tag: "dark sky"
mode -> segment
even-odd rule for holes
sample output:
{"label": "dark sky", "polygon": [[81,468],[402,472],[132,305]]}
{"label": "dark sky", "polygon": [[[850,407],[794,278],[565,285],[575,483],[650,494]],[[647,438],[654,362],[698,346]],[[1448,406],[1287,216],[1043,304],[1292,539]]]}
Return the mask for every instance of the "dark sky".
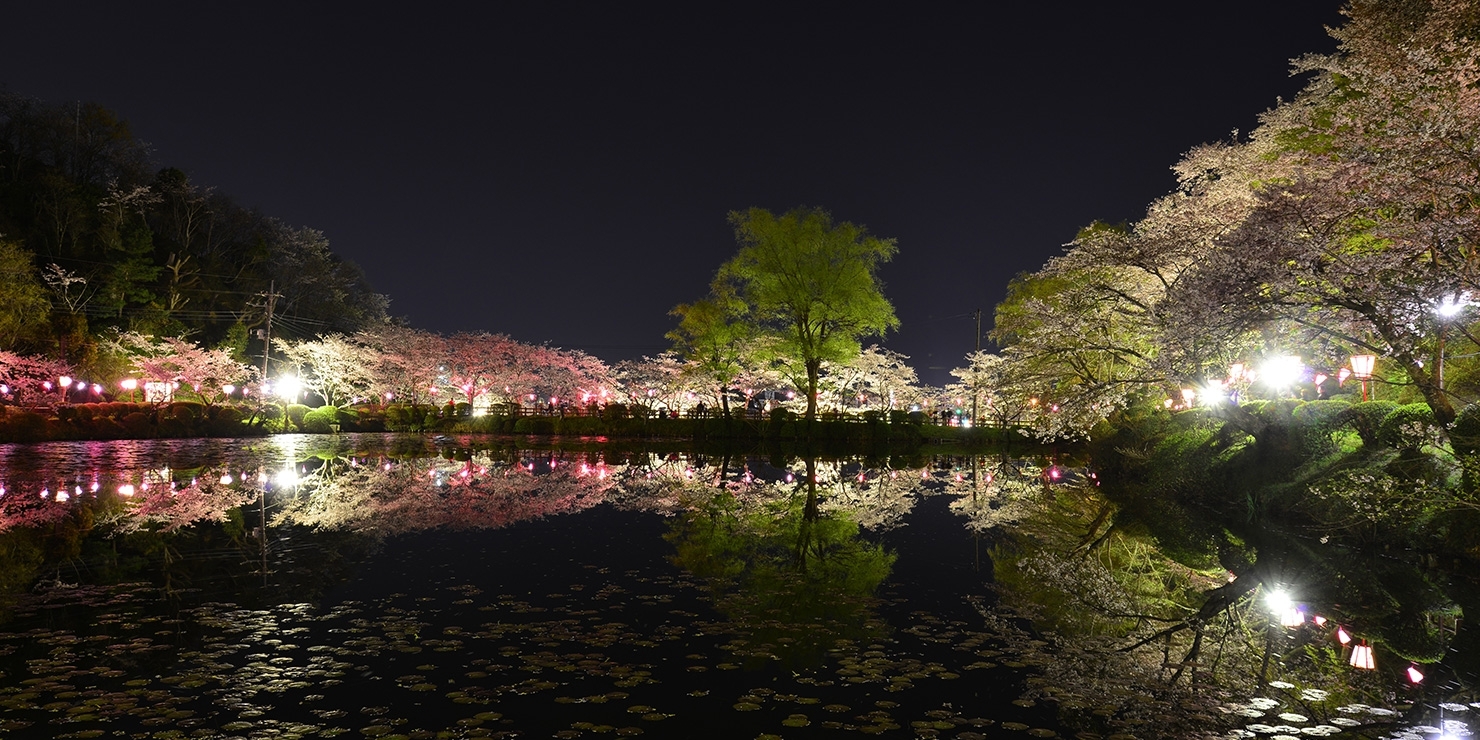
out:
{"label": "dark sky", "polygon": [[737,248],[725,214],[734,209],[819,206],[899,242],[899,256],[881,272],[903,326],[883,344],[912,356],[924,379],[940,384],[974,344],[973,310],[992,310],[1013,274],[1037,268],[1090,220],[1133,220],[1174,182],[1168,167],[1189,147],[1251,128],[1258,113],[1301,87],[1288,73],[1289,58],[1335,48],[1322,27],[1339,23],[1338,4],[1330,1],[1005,3],[984,1],[920,5],[900,3],[403,3],[374,11],[365,3],[36,3],[8,5],[0,38],[0,86],[49,101],[92,100],[117,111],[165,164],[285,221],[322,230],[414,326],[441,331],[486,330],[588,351],[611,361],[663,350],[671,306],[703,296],[712,273]]}

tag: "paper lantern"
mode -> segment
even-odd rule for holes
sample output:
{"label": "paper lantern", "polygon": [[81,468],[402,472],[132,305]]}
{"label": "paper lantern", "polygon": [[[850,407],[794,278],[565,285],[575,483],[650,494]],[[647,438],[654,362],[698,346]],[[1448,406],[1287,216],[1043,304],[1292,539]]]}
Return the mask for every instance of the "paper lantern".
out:
{"label": "paper lantern", "polygon": [[1349,633],[1342,627],[1339,626],[1335,634],[1338,642],[1344,646],[1350,644],[1352,639]]}
{"label": "paper lantern", "polygon": [[1424,674],[1419,669],[1416,664],[1411,664],[1407,669],[1407,675],[1411,683],[1418,684],[1422,682],[1424,678]]}
{"label": "paper lantern", "polygon": [[1375,669],[1375,662],[1372,649],[1365,641],[1353,648],[1352,653],[1349,659],[1349,664],[1358,669],[1371,670]]}

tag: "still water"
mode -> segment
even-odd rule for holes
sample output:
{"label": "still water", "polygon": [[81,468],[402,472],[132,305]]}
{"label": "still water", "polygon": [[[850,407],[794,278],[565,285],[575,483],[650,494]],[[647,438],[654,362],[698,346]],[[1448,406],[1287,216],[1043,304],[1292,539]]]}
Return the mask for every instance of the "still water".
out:
{"label": "still water", "polygon": [[[1135,568],[1108,556],[1068,558],[1030,552],[1010,537],[1015,527],[1055,527],[1054,505],[1092,512],[1093,480],[1084,468],[1054,460],[1009,457],[810,460],[763,454],[703,455],[664,452],[526,450],[415,436],[347,435],[336,437],[0,445],[0,737],[302,737],[849,737],[1152,737],[1237,736],[1462,737],[1469,733],[1463,686],[1428,701],[1343,679],[1347,669],[1286,680],[1276,656],[1326,640],[1316,624],[1250,632],[1255,604],[1229,619],[1213,657],[1172,639],[1135,644],[1159,628],[1156,615],[1126,616],[1132,593],[1106,588],[1108,568]],[[1217,585],[1217,572],[1160,575],[1183,590]]]}

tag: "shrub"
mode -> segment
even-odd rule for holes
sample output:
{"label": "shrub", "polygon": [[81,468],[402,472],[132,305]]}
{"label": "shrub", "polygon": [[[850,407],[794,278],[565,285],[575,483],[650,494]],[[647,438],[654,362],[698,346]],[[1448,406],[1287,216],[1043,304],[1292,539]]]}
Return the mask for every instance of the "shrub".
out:
{"label": "shrub", "polygon": [[601,417],[608,421],[614,421],[626,419],[629,416],[627,407],[619,403],[611,403],[602,409]]}
{"label": "shrub", "polygon": [[197,402],[180,401],[169,404],[166,409],[166,418],[177,420],[187,425],[204,416],[204,406]]}
{"label": "shrub", "polygon": [[550,435],[555,434],[554,420],[547,417],[525,417],[517,420],[513,427],[513,432],[517,434]]}
{"label": "shrub", "polygon": [[1431,408],[1425,403],[1416,403],[1395,407],[1381,421],[1378,432],[1377,441],[1384,446],[1393,448],[1416,449],[1434,440],[1440,430]]}
{"label": "shrub", "polygon": [[39,414],[19,409],[9,409],[0,421],[0,439],[11,442],[28,442],[43,441],[46,429],[46,419]]}
{"label": "shrub", "polygon": [[288,418],[292,425],[298,429],[303,430],[304,418],[311,409],[305,405],[296,403],[287,405],[287,412]]}
{"label": "shrub", "polygon": [[1379,429],[1385,417],[1399,406],[1395,403],[1390,401],[1370,401],[1352,405],[1338,416],[1337,422],[1344,425],[1349,425],[1357,432],[1365,446],[1372,447],[1378,444]]}
{"label": "shrub", "polygon": [[148,438],[152,436],[154,424],[151,416],[141,411],[134,411],[125,415],[120,421],[130,438]]}
{"label": "shrub", "polygon": [[1450,437],[1454,450],[1460,455],[1473,455],[1480,451],[1480,405],[1472,404],[1461,410],[1450,431]]}
{"label": "shrub", "polygon": [[300,425],[303,430],[309,433],[320,434],[328,433],[333,430],[332,425],[338,421],[338,411],[336,407],[327,405],[322,407],[308,411],[303,415]]}

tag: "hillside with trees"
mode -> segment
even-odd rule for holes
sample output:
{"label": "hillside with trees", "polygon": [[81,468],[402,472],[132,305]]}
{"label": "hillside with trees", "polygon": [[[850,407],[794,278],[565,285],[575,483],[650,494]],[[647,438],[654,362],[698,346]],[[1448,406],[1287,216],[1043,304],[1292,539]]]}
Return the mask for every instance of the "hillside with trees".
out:
{"label": "hillside with trees", "polygon": [[97,359],[100,339],[114,332],[133,331],[155,336],[181,337],[209,347],[225,347],[241,357],[262,351],[254,330],[264,321],[268,290],[275,292],[274,333],[301,340],[331,331],[352,332],[386,322],[387,297],[372,292],[358,266],[334,253],[322,232],[289,224],[240,205],[208,184],[192,182],[182,170],[162,165],[116,113],[91,102],[55,104],[0,91],[0,273],[0,350],[52,357],[85,370]]}

